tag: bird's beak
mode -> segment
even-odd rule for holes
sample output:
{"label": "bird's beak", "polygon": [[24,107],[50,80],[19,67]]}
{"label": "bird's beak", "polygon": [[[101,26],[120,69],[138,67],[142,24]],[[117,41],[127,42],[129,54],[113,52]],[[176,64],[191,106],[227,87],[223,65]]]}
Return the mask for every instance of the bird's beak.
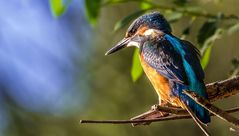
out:
{"label": "bird's beak", "polygon": [[121,49],[125,48],[126,47],[135,46],[139,48],[140,42],[141,44],[140,40],[141,42],[141,37],[137,36],[133,36],[135,37],[130,37],[124,38],[113,47],[104,54],[107,55],[108,55],[116,52],[120,50]]}
{"label": "bird's beak", "polygon": [[104,54],[107,55],[108,55],[113,53],[119,51],[119,50],[124,48],[127,47],[128,43],[130,42],[130,38],[125,38],[123,39],[119,42],[113,47]]}

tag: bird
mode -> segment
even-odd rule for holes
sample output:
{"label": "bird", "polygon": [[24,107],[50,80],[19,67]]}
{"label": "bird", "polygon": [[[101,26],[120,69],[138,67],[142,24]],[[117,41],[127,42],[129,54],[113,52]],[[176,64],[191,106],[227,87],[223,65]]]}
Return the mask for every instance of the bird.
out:
{"label": "bird", "polygon": [[207,96],[204,80],[205,75],[200,62],[200,52],[193,44],[188,41],[180,39],[172,34],[172,29],[169,23],[161,13],[157,11],[152,12],[146,13],[134,20],[127,30],[124,38],[113,47],[104,54],[107,55],[114,53],[126,47],[135,47],[139,48],[139,56],[141,65],[145,73],[155,90],[158,95],[159,100],[159,104],[168,103],[174,106],[183,108],[187,110],[197,124],[203,131],[206,135],[210,135],[209,134],[205,127],[211,121],[210,118],[209,111],[204,108],[189,97],[185,93],[184,95],[184,90],[192,91],[203,98],[208,99],[208,94]]}

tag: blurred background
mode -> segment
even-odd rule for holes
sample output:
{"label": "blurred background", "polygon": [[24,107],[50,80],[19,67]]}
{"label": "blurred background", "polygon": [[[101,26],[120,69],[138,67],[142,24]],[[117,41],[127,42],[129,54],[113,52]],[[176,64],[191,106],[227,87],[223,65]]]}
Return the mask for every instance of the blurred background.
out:
{"label": "blurred background", "polygon": [[[0,136],[83,136],[87,135],[100,136],[132,136],[159,135],[170,136],[174,135],[183,136],[193,135],[198,136],[204,135],[200,129],[190,120],[179,120],[154,123],[148,126],[133,127],[129,124],[123,125],[79,124],[79,119],[127,119],[147,111],[154,104],[158,102],[157,96],[145,75],[138,71],[139,67],[135,66],[134,49],[125,50],[110,56],[104,56],[105,52],[123,37],[128,25],[133,19],[147,11],[152,10],[161,11],[170,22],[175,35],[186,39],[192,42],[202,51],[207,83],[228,78],[237,74],[239,70],[239,44],[239,25],[238,21],[239,11],[238,7],[239,1],[235,0],[199,0],[195,1],[189,0],[142,0],[137,1],[133,0],[51,0],[9,0],[0,2],[0,120]],[[209,130],[214,136],[239,135],[229,131],[229,124],[213,116],[212,122],[209,126]],[[214,103],[222,108],[230,108],[238,106],[238,96],[234,96],[224,100]],[[237,112],[234,116],[239,117]],[[208,18],[207,15],[214,15]]]}

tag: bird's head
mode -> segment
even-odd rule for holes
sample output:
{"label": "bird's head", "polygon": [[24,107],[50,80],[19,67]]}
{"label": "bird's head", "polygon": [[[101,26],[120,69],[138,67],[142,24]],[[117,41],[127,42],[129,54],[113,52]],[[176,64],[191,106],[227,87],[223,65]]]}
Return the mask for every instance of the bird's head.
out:
{"label": "bird's head", "polygon": [[135,46],[139,48],[142,46],[145,41],[152,38],[159,37],[159,38],[165,34],[170,34],[171,32],[171,28],[169,24],[165,18],[158,12],[154,12],[146,14],[145,14],[136,19],[130,26],[127,31],[125,37],[112,48],[108,51],[107,51],[105,55],[108,55],[113,53],[117,51],[126,47]]}

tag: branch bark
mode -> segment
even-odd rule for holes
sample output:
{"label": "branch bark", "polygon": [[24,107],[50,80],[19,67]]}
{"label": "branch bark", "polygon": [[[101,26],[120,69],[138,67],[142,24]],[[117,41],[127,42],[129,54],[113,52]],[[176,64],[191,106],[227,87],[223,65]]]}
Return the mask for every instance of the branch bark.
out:
{"label": "branch bark", "polygon": [[214,101],[226,98],[239,93],[239,76],[236,76],[236,77],[229,79],[217,82],[214,82],[206,85],[207,89],[207,93],[209,97],[210,102],[214,102]]}

